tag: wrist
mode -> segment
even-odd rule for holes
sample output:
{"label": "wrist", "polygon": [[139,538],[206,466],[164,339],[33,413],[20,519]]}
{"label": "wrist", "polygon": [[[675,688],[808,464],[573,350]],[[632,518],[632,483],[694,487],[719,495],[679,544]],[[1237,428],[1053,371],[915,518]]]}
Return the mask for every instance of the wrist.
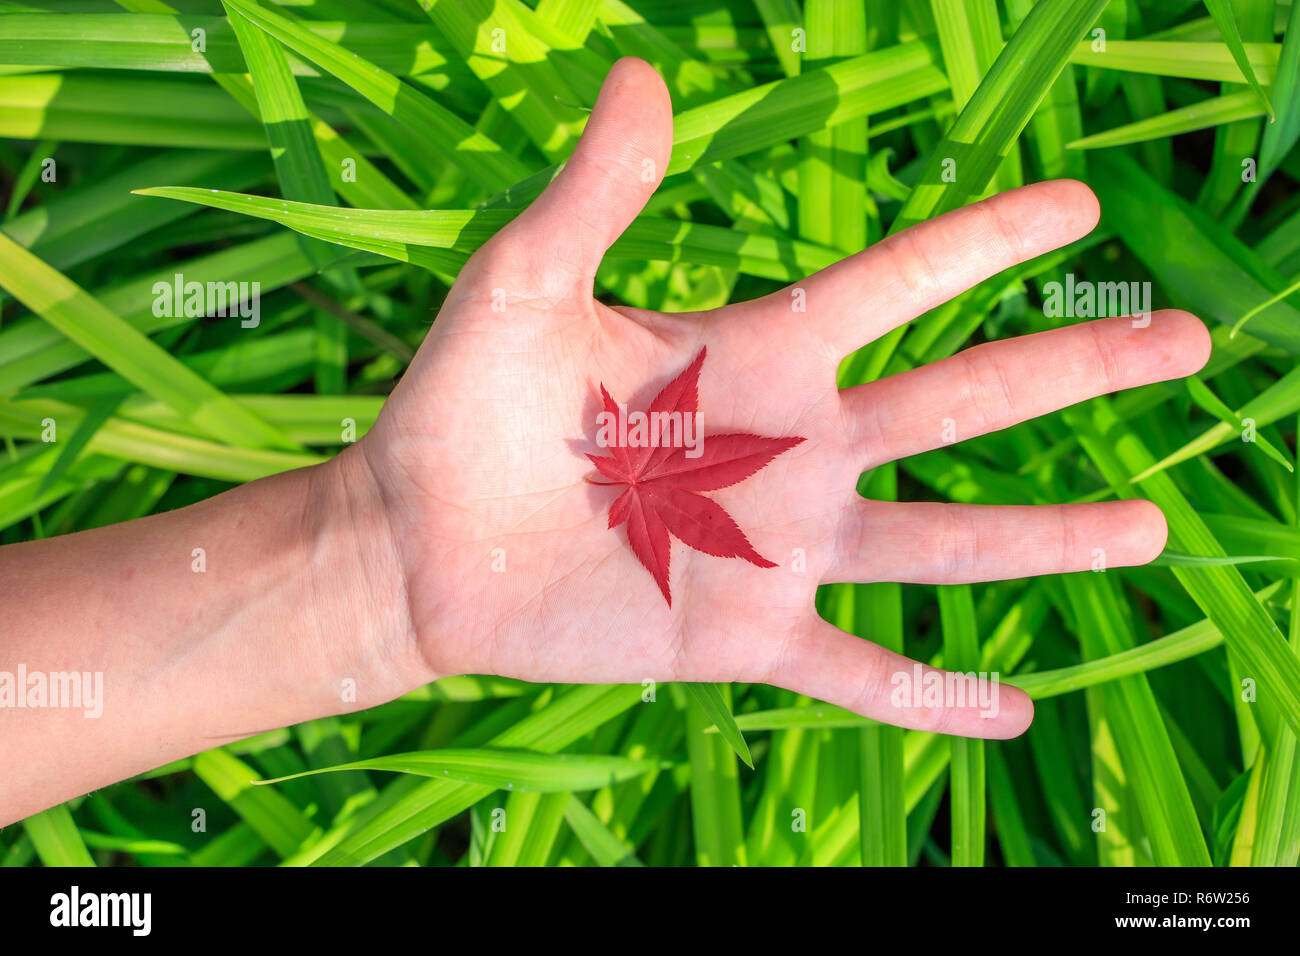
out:
{"label": "wrist", "polygon": [[302,471],[305,484],[302,523],[309,546],[307,561],[312,628],[320,657],[315,670],[338,696],[337,712],[351,711],[387,701],[436,678],[421,653],[412,620],[404,565],[379,481],[361,446],[350,446],[329,462]]}

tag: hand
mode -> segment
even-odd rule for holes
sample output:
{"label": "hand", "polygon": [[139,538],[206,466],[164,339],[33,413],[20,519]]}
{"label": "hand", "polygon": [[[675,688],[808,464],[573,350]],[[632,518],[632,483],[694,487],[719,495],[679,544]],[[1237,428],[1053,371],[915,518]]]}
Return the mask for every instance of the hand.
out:
{"label": "hand", "polygon": [[[912,662],[819,620],[813,605],[816,587],[832,581],[973,582],[1089,569],[1093,548],[1104,548],[1110,566],[1146,563],[1162,550],[1167,532],[1161,512],[1145,500],[1033,508],[866,501],[855,490],[861,471],[943,444],[942,421],[951,418],[961,439],[993,431],[1099,394],[1192,373],[1208,359],[1209,338],[1200,320],[1181,312],[1157,312],[1145,329],[1126,319],[1102,320],[978,347],[931,365],[841,392],[835,372],[843,356],[991,275],[1088,234],[1098,220],[1097,200],[1080,182],[1048,182],[1014,190],[915,227],[802,281],[807,312],[792,312],[789,290],[706,313],[671,315],[603,305],[592,297],[596,265],[658,185],[641,179],[645,159],[665,170],[671,142],[671,106],[663,82],[645,62],[626,58],[612,68],[575,154],[543,195],[475,254],[460,275],[423,346],[369,435],[335,461],[349,485],[373,483],[391,538],[391,568],[404,592],[415,650],[403,680],[411,686],[448,674],[486,673],[557,682],[740,681],[776,684],[893,724],[979,737],[1013,737],[1028,727],[1033,707],[1023,692],[1003,686],[997,716],[985,719],[975,706],[904,710],[890,705],[891,676]],[[607,510],[617,490],[590,485],[599,382],[632,408],[640,408],[703,347],[709,349],[699,386],[706,434],[734,430],[808,439],[744,482],[713,494],[776,569],[704,555],[673,541],[671,609],[628,545],[625,530],[607,528]],[[795,548],[807,555],[802,574],[790,567]]]}

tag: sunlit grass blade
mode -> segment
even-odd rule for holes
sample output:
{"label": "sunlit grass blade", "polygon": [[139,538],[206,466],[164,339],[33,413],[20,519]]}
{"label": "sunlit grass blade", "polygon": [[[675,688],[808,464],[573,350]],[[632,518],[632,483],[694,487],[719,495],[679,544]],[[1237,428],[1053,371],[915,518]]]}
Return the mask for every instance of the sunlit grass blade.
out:
{"label": "sunlit grass blade", "polygon": [[999,745],[995,742],[985,746],[985,753],[989,803],[994,824],[994,831],[1006,866],[1024,867],[1036,865],[1031,836],[1027,828],[1019,807],[1016,783],[1011,777]]}
{"label": "sunlit grass blade", "polygon": [[483,862],[484,866],[515,866],[536,867],[545,866],[552,855],[561,832],[565,811],[571,795],[562,791],[545,792],[511,792],[502,811],[507,824],[503,832],[495,834],[491,847]]}
{"label": "sunlit grass blade", "polygon": [[240,190],[252,186],[268,175],[268,160],[251,152],[183,149],[165,151],[91,181],[63,184],[57,194],[3,224],[3,232],[54,268],[65,270],[130,243],[133,239],[190,215],[187,210],[142,203],[132,198],[131,190],[151,185],[163,177],[180,184]]}
{"label": "sunlit grass blade", "polygon": [[283,795],[271,789],[253,787],[250,782],[256,775],[249,765],[219,748],[196,755],[193,762],[194,772],[256,832],[259,837],[281,857],[287,857],[316,838],[320,832],[302,811]]}
{"label": "sunlit grass blade", "polygon": [[1261,116],[1263,112],[1254,93],[1243,92],[1227,94],[1078,139],[1066,144],[1069,149],[1081,150],[1102,148],[1137,143],[1185,133]]}
{"label": "sunlit grass blade", "polygon": [[1221,34],[1243,76],[1254,92],[1271,122],[1274,117],[1272,105],[1253,69],[1245,49],[1235,14],[1229,0],[1204,0],[1206,6],[1218,27]]}
{"label": "sunlit grass blade", "polygon": [[1234,208],[1227,217],[1227,221],[1234,225],[1240,224],[1251,208],[1259,191],[1277,169],[1282,161],[1300,139],[1300,8],[1292,3],[1285,29],[1285,34],[1278,60],[1278,68],[1271,98],[1277,114],[1276,121],[1266,125],[1260,141],[1258,170],[1254,181],[1245,185]]}
{"label": "sunlit grass blade", "polygon": [[[704,733],[715,720],[695,694],[683,693],[688,756],[690,768],[690,798],[696,857],[700,866],[722,866],[745,865],[747,858],[741,813],[739,779],[735,752],[731,744],[720,735]],[[725,706],[729,688],[723,685],[718,691]]]}
{"label": "sunlit grass blade", "polygon": [[1233,413],[1239,423],[1221,422],[1211,427],[1147,469],[1129,479],[1133,484],[1142,481],[1148,477],[1175,465],[1211,451],[1226,442],[1244,435],[1242,424],[1247,421],[1253,422],[1256,427],[1271,424],[1286,415],[1300,411],[1300,369],[1293,369]]}
{"label": "sunlit grass blade", "polygon": [[516,750],[487,748],[483,749],[414,752],[356,761],[331,767],[318,768],[277,778],[252,781],[257,784],[269,784],[324,773],[354,770],[375,770],[457,780],[511,791],[543,793],[593,789],[630,779],[656,768],[653,762],[608,755],[550,754]]}
{"label": "sunlit grass blade", "polygon": [[914,42],[900,44],[715,100],[710,104],[678,113],[674,123],[674,144],[668,175],[684,171],[698,164],[744,155],[827,126],[837,125],[855,117],[883,111],[944,90],[948,81],[935,65],[935,52],[926,43]]}
{"label": "sunlit grass blade", "polygon": [[[276,221],[302,233],[434,269],[459,267],[473,251],[515,217],[514,209],[447,210],[362,210],[273,200],[260,197],[184,187],[158,187],[136,191],[142,195],[172,198]],[[727,266],[752,274],[776,279],[797,279],[837,261],[838,255],[820,246],[782,237],[739,233],[719,226],[646,217],[635,220],[610,249],[609,256]]]}
{"label": "sunlit grass blade", "polygon": [[[229,18],[249,71],[256,98],[257,112],[265,128],[282,195],[286,198],[307,203],[332,204],[334,192],[313,132],[312,121],[281,45],[236,11]],[[345,388],[348,362],[346,329],[330,312],[318,310],[315,315],[315,382],[318,393],[341,393]],[[345,254],[328,244],[303,239],[304,252],[317,268],[323,270]],[[354,271],[346,267],[326,276],[327,281],[356,290],[361,285]]]}
{"label": "sunlit grass blade", "polygon": [[[858,718],[866,723],[858,735],[859,809],[860,861],[862,865],[903,866],[907,865],[907,823],[903,745],[903,731],[899,728]],[[863,605],[863,627],[855,629],[863,637],[899,654],[904,652],[905,631],[902,587],[894,582],[854,585],[854,599]],[[875,469],[866,481],[864,491],[870,497],[881,500],[898,500],[898,475],[896,466],[891,464]]]}
{"label": "sunlit grass blade", "polygon": [[23,828],[37,855],[46,866],[57,867],[87,867],[96,866],[67,805],[59,805],[23,820]]}
{"label": "sunlit grass blade", "polygon": [[474,74],[492,91],[496,99],[550,160],[568,155],[586,118],[577,93],[567,84],[555,62],[552,50],[539,35],[536,15],[527,7],[511,0],[422,0],[423,7]]}
{"label": "sunlit grass blade", "polygon": [[818,702],[809,704],[749,712],[737,716],[735,720],[739,729],[747,731],[773,731],[795,729],[834,729],[870,727],[878,722],[833,705]]}
{"label": "sunlit grass blade", "polygon": [[[1300,664],[1291,653],[1271,617],[1247,587],[1239,571],[1231,566],[1175,568],[1174,573],[1209,619],[1219,627],[1231,649],[1261,686],[1267,686],[1270,697],[1290,727],[1300,732]],[[1126,425],[1116,419],[1108,402],[1098,398],[1085,409],[1068,410],[1065,417],[1079,432],[1084,449],[1110,482],[1122,484],[1127,473],[1144,469],[1153,461],[1148,451]],[[1168,522],[1170,545],[1187,553],[1221,556],[1224,550],[1167,474],[1157,474],[1143,482],[1141,488],[1163,511]]]}
{"label": "sunlit grass blade", "polygon": [[[110,417],[87,441],[87,452],[108,455],[156,467],[233,482],[250,481],[286,470],[320,463],[324,459],[318,455],[227,445]],[[46,399],[21,402],[0,402],[0,434],[40,441],[48,419],[63,423],[63,427],[76,429],[86,412],[77,406]]]}
{"label": "sunlit grass blade", "polygon": [[797,76],[801,71],[801,58],[795,42],[797,35],[794,31],[799,28],[801,22],[800,9],[798,0],[755,0],[755,5],[760,14],[773,49],[781,65],[783,72],[788,76]]}
{"label": "sunlit grass blade", "polygon": [[631,848],[611,832],[576,795],[572,795],[566,800],[564,812],[565,819],[582,844],[600,866],[642,866]]}
{"label": "sunlit grass blade", "polygon": [[[1123,766],[1130,776],[1133,795],[1158,865],[1209,865],[1210,857],[1183,778],[1156,703],[1145,676],[1129,676],[1100,688],[1106,718],[1113,730]],[[1065,585],[1076,614],[1085,656],[1094,658],[1128,649],[1133,644],[1112,586],[1106,578],[1089,573],[1066,576]]]}
{"label": "sunlit grass blade", "polygon": [[[986,804],[984,741],[977,739],[954,738],[951,744],[950,787],[952,826],[952,866],[982,866],[984,861]],[[974,608],[969,585],[940,586],[938,593],[944,640],[945,667],[960,673],[974,673],[979,665],[980,655]],[[946,706],[957,706],[957,701],[945,700]],[[964,701],[969,707],[973,701]]]}
{"label": "sunlit grass blade", "polygon": [[[390,785],[375,803],[348,823],[327,833],[313,850],[288,862],[300,865],[362,865],[426,831],[478,801],[496,788],[447,780],[427,780],[409,788]],[[495,747],[526,749],[552,754],[639,701],[641,686],[591,686],[578,687],[495,736],[490,743]]]}
{"label": "sunlit grass blade", "polygon": [[502,188],[523,178],[531,172],[526,165],[501,149],[450,111],[440,106],[423,93],[374,64],[315,34],[298,24],[249,0],[225,0],[228,6],[300,55],[340,80],[417,134],[434,153],[456,164],[474,180],[493,190]]}
{"label": "sunlit grass blade", "polygon": [[[286,234],[263,238],[136,275],[99,292],[96,297],[106,307],[142,333],[150,334],[194,322],[199,316],[185,313],[156,315],[152,305],[158,283],[173,283],[176,274],[220,275],[226,282],[258,282],[263,295],[313,273],[314,269],[301,250],[297,237]],[[7,393],[73,367],[93,357],[86,349],[65,337],[58,329],[38,317],[21,318],[0,329],[0,393]]]}
{"label": "sunlit grass blade", "polygon": [[9,198],[2,217],[6,223],[13,219],[31,192],[42,172],[52,160],[58,144],[50,139],[36,144],[26,162],[15,177]]}
{"label": "sunlit grass blade", "polygon": [[[182,17],[163,14],[77,13],[13,13],[0,17],[0,63],[6,64],[161,72],[239,73],[245,71],[231,26],[223,17],[188,14]],[[447,42],[432,26],[311,21],[304,21],[305,28],[399,75],[450,74],[465,80],[469,75]],[[295,60],[292,67],[297,75],[317,75],[309,65]]]}
{"label": "sunlit grass blade", "polygon": [[1107,700],[1099,687],[1090,687],[1085,694],[1091,748],[1092,798],[1095,805],[1092,811],[1090,825],[1094,834],[1098,866],[1133,866],[1149,864],[1149,855],[1142,841],[1144,836],[1140,814],[1132,811],[1137,804],[1129,783],[1129,775],[1119,754],[1111,724],[1106,714]]}
{"label": "sunlit grass blade", "polygon": [[[1091,153],[1089,164],[1107,223],[1112,225],[1165,289],[1203,317],[1232,326],[1242,315],[1286,286],[1279,276],[1236,239],[1205,227],[1182,200],[1153,182],[1133,160],[1116,152]],[[1300,355],[1300,310],[1280,300],[1251,318],[1250,334]]]}
{"label": "sunlit grass blade", "polygon": [[123,395],[116,395],[109,398],[91,407],[66,442],[61,443],[58,457],[43,478],[37,493],[40,494],[48,490],[60,481],[78,459],[98,430],[114,413]]}
{"label": "sunlit grass blade", "polygon": [[7,237],[0,234],[0,283],[35,313],[147,393],[170,405],[213,437],[244,446],[293,450],[295,445],[198,376],[57,271],[52,269]]}
{"label": "sunlit grass blade", "polygon": [[95,75],[72,72],[0,76],[0,136],[16,138],[43,138],[82,143],[123,144],[146,147],[173,147],[259,150],[265,148],[263,129],[219,90],[200,77],[158,78],[148,74]]}
{"label": "sunlit grass blade", "polygon": [[[1108,40],[1103,49],[1095,49],[1091,42],[1081,42],[1072,52],[1070,60],[1077,65],[1163,76],[1222,82],[1239,82],[1242,78],[1241,68],[1234,59],[1231,49],[1225,43],[1167,40]],[[1272,84],[1278,67],[1280,48],[1278,44],[1246,43],[1244,47],[1252,72],[1265,84]]]}
{"label": "sunlit grass blade", "polygon": [[712,729],[719,733],[736,754],[752,770],[754,766],[752,756],[728,704],[717,684],[708,683],[686,683],[684,686],[688,694],[702,710],[712,724]]}
{"label": "sunlit grass blade", "polygon": [[[1251,853],[1251,864],[1257,866],[1295,866],[1300,857],[1300,785],[1300,756],[1296,733],[1290,727],[1277,727],[1272,734],[1272,743],[1258,758],[1263,761],[1256,825]],[[1289,643],[1293,652],[1300,653],[1300,580],[1291,583],[1291,613],[1289,627]],[[1292,25],[1299,23],[1293,12]]]}
{"label": "sunlit grass blade", "polygon": [[[1225,423],[1233,427],[1244,430],[1245,425],[1240,416],[1215,395],[1202,380],[1194,375],[1186,379],[1187,388],[1193,399],[1199,406]],[[1260,435],[1255,434],[1254,441],[1264,453],[1290,471],[1294,471],[1294,467],[1285,455]]]}
{"label": "sunlit grass blade", "polygon": [[1027,15],[927,163],[914,190],[891,227],[894,231],[957,207],[981,193],[1065,65],[1076,42],[1105,6],[1105,0],[1041,0]]}

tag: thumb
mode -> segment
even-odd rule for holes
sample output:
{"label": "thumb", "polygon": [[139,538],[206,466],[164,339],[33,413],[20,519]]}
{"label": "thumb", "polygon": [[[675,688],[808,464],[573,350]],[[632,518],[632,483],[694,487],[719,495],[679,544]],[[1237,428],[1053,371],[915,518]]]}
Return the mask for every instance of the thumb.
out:
{"label": "thumb", "polygon": [[541,255],[547,269],[565,271],[572,280],[590,284],[606,251],[640,212],[661,181],[668,162],[672,139],[672,106],[666,86],[656,70],[643,60],[625,56],[611,67],[579,141],[568,161],[541,195],[508,228],[512,245]]}

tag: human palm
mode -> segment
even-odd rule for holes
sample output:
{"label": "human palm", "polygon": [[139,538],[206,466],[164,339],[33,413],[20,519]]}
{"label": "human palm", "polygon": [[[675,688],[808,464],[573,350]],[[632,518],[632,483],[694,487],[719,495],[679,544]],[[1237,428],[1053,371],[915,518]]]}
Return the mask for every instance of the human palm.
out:
{"label": "human palm", "polygon": [[[1084,235],[1097,222],[1096,202],[1084,185],[1062,181],[1017,189],[901,233],[780,293],[709,312],[673,315],[606,306],[592,297],[593,275],[603,253],[641,209],[667,164],[672,112],[664,85],[647,64],[627,58],[613,68],[573,157],[545,193],[466,264],[413,364],[358,450],[380,489],[421,655],[432,675],[483,673],[562,682],[751,681],[781,685],[894,724],[986,737],[1012,737],[1027,727],[1033,708],[1021,692],[1003,687],[997,716],[981,716],[976,705],[898,708],[891,703],[891,677],[912,662],[821,621],[813,606],[818,584],[853,581],[957,583],[1087,569],[1098,547],[1112,566],[1147,562],[1164,547],[1165,525],[1157,508],[1142,500],[1036,508],[869,502],[855,491],[859,474],[875,465],[1003,427],[1103,392],[1192,373],[1208,356],[1208,337],[1200,321],[1184,313],[1156,313],[1147,327],[1126,319],[1102,320],[973,349],[944,361],[842,392],[835,372],[844,355],[992,274]],[[699,553],[674,540],[671,553],[671,606],[606,513],[619,490],[590,483],[601,382],[618,400],[640,409],[704,347],[708,349],[699,384],[704,435],[736,431],[807,439],[743,482],[712,493],[774,568]]]}

